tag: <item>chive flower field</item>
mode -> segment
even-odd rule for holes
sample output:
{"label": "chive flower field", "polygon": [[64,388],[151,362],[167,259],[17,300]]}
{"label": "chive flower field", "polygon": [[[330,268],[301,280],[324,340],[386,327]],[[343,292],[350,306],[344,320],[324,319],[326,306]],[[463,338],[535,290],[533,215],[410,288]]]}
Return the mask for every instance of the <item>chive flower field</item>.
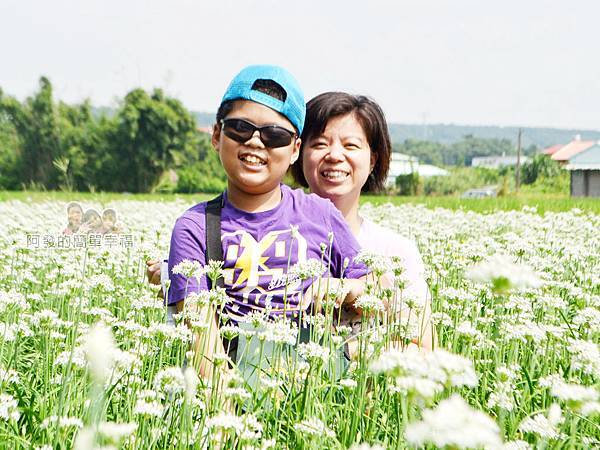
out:
{"label": "chive flower field", "polygon": [[[192,205],[182,202],[112,201],[107,205],[119,213],[120,235],[65,240],[65,201],[26,202],[12,200],[0,202],[0,448],[23,449],[375,449],[445,448],[450,449],[529,449],[600,448],[600,216],[577,210],[539,213],[533,208],[484,214],[418,206],[363,205],[361,214],[417,242],[425,263],[431,299],[431,314],[424,314],[425,305],[403,295],[402,263],[368,254],[360,256],[371,269],[369,293],[358,299],[363,314],[358,332],[340,324],[321,262],[313,260],[292,269],[298,276],[315,278],[314,288],[327,290],[319,312],[289,319],[254,312],[238,325],[222,325],[219,334],[246,342],[246,366],[232,368],[225,353],[214,354],[210,376],[198,377],[194,347],[210,333],[211,318],[228,299],[218,290],[190,295],[185,309],[168,324],[166,307],[146,278],[146,259],[166,257],[174,219]],[[419,350],[409,342],[420,338],[423,321],[431,322],[436,335],[432,351]],[[213,263],[204,268],[190,261],[177,269],[188,278],[206,272],[213,278],[219,277],[219,266]],[[355,351],[350,361],[340,362],[340,353],[353,340]],[[383,288],[379,276],[393,273],[394,289]],[[299,338],[308,329],[308,339]]]}

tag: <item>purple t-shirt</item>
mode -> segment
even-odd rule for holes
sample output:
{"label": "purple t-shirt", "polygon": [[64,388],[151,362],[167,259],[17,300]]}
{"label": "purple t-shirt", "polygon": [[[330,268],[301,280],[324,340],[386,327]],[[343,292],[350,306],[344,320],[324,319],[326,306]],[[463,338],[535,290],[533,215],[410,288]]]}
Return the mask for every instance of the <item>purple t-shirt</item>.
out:
{"label": "purple t-shirt", "polygon": [[[228,202],[226,194],[221,216],[221,235],[224,263],[224,285],[231,300],[225,307],[226,313],[234,320],[256,309],[262,309],[269,303],[274,313],[297,311],[309,307],[302,295],[312,283],[312,278],[303,281],[287,275],[287,270],[299,262],[321,258],[320,243],[329,243],[328,232],[334,233],[330,252],[327,248],[323,262],[332,277],[360,278],[369,272],[365,266],[353,261],[360,248],[341,214],[329,200],[281,185],[282,199],[278,206],[271,210],[257,213],[250,213],[238,209]],[[170,284],[168,302],[172,304],[184,299],[186,294],[208,289],[208,278],[204,274],[199,283],[193,278],[188,279],[172,272],[174,266],[186,259],[206,264],[205,251],[205,215],[206,201],[187,210],[176,222],[171,239],[169,261]],[[297,236],[292,238],[292,226],[297,226]],[[348,266],[344,269],[344,259],[348,257]]]}

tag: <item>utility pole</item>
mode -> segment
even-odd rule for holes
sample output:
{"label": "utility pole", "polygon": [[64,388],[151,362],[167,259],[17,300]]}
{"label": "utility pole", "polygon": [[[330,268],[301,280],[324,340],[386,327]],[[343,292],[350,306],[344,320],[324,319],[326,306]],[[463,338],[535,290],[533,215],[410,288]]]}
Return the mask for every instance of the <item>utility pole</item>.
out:
{"label": "utility pole", "polygon": [[517,148],[517,153],[516,174],[516,182],[515,191],[519,193],[520,185],[520,180],[521,158],[521,144],[522,130],[520,127],[518,131]]}

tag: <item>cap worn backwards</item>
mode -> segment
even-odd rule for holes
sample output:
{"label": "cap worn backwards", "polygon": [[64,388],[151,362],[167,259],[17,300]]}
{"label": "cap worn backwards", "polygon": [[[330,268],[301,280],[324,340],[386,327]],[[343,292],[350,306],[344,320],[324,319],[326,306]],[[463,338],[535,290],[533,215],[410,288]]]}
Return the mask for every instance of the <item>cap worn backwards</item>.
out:
{"label": "cap worn backwards", "polygon": [[[233,78],[222,99],[221,103],[228,101],[241,99],[253,101],[264,105],[284,115],[295,127],[300,135],[303,129],[306,111],[306,107],[303,93],[298,83],[295,79],[288,71],[281,67],[272,65],[253,65],[245,68]],[[284,101],[279,100],[265,93],[252,89],[252,87],[257,80],[271,80],[280,85],[286,91],[286,97]]]}

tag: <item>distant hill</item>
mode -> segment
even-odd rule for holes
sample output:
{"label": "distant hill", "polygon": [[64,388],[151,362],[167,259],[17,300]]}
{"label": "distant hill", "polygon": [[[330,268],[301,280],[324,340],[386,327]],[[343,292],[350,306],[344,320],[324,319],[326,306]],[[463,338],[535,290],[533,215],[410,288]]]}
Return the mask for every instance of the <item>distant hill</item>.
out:
{"label": "distant hill", "polygon": [[[408,139],[430,141],[448,145],[458,142],[468,135],[478,138],[487,139],[507,139],[516,144],[518,127],[484,126],[477,126],[446,124],[430,124],[426,125],[389,123],[389,127],[392,143],[402,143]],[[566,143],[572,140],[574,136],[578,134],[585,140],[600,140],[600,131],[596,130],[570,129],[523,127],[522,144],[524,148],[534,145],[541,149],[559,143]],[[192,113],[196,118],[200,127],[209,127],[213,125],[215,120],[215,113],[199,112],[193,111]],[[111,115],[112,111],[108,108],[93,108],[98,112]]]}
{"label": "distant hill", "polygon": [[[516,144],[518,131],[518,127],[482,126],[474,126],[446,124],[414,125],[390,123],[389,126],[391,138],[394,143],[400,143],[408,139],[432,141],[444,144],[453,144],[468,135],[484,139],[507,139]],[[600,140],[600,131],[591,130],[547,128],[523,127],[522,140],[522,147],[528,147],[534,145],[541,149],[555,144],[566,143],[570,141],[578,134],[585,140]]]}

